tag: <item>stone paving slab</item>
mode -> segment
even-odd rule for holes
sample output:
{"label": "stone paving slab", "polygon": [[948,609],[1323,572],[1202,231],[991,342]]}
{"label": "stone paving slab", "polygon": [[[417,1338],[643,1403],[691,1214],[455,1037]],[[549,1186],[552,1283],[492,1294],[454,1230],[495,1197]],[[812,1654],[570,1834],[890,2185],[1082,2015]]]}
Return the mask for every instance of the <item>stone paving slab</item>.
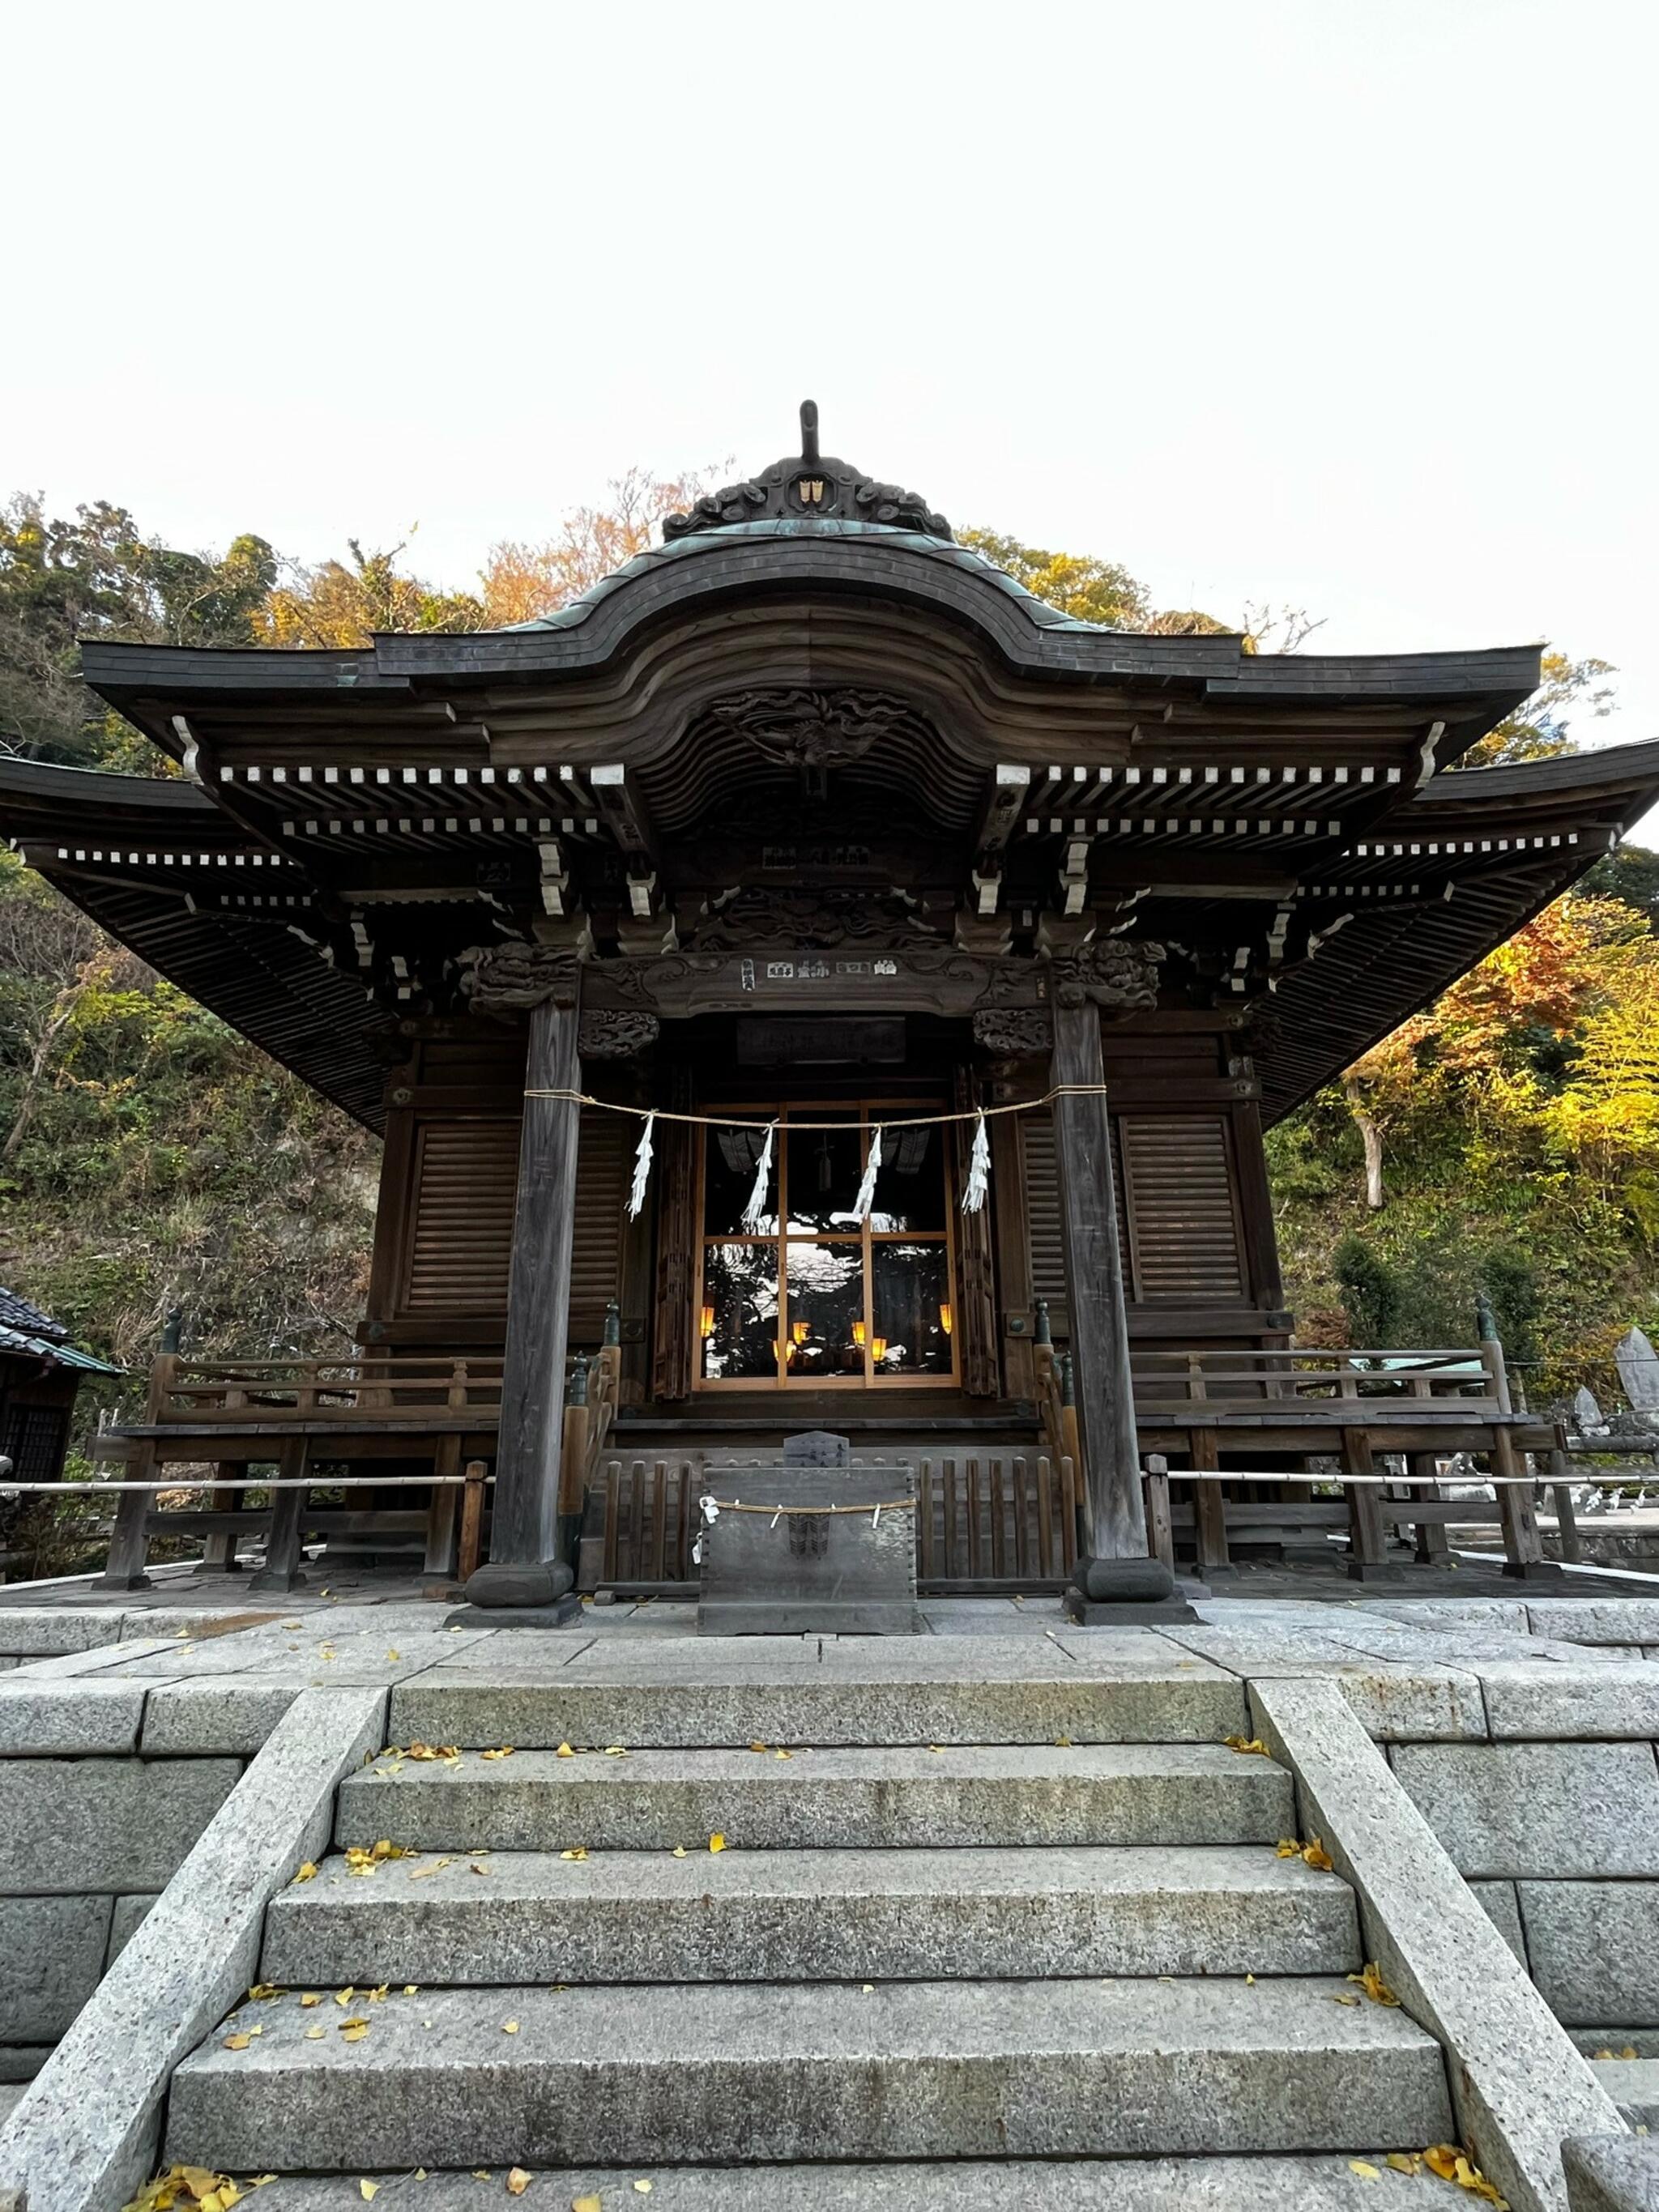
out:
{"label": "stone paving slab", "polygon": [[1650,1743],[1562,1742],[1399,1745],[1390,1751],[1395,1774],[1462,1874],[1468,1877],[1659,1877],[1659,1767]]}
{"label": "stone paving slab", "polygon": [[9,1604],[0,1607],[0,1650],[12,1655],[48,1656],[115,1643],[120,1637],[122,1615],[117,1611],[104,1613],[85,1605],[69,1613],[52,1607]]}
{"label": "stone paving slab", "polygon": [[106,1895],[0,1897],[0,2043],[23,2045],[51,2041],[62,2035],[101,1976],[107,1946],[112,1899]]}
{"label": "stone paving slab", "polygon": [[0,1759],[134,1753],[137,1747],[146,1696],[143,1686],[100,1680],[41,1683],[13,1675],[0,1684]]}
{"label": "stone paving slab", "polygon": [[[307,1686],[294,1681],[269,1681],[253,1674],[181,1681],[159,1681],[147,1690],[141,1747],[146,1758],[220,1754],[249,1757],[257,1753],[286,1711]],[[325,1686],[354,1686],[332,1683]]]}
{"label": "stone paving slab", "polygon": [[532,1668],[486,1678],[464,1668],[437,1668],[393,1689],[390,1728],[394,1740],[554,1748],[558,1743],[669,1747],[768,1742],[825,1745],[998,1742],[1218,1741],[1245,1728],[1243,1685],[1218,1670],[1125,1662],[1116,1671],[1075,1667],[1061,1658],[1038,1671],[981,1674],[969,1662],[964,1642],[959,1663],[934,1675],[878,1673],[865,1666],[803,1665],[699,1682],[655,1673],[583,1680],[572,1670],[556,1681]]}
{"label": "stone paving slab", "polygon": [[1291,1778],[1268,1760],[1211,1745],[1079,1746],[799,1748],[786,1760],[743,1749],[633,1751],[623,1758],[526,1750],[497,1761],[469,1752],[452,1765],[385,1758],[342,1784],[336,1833],[340,1844],[371,1844],[381,1837],[434,1852],[482,1843],[506,1849],[672,1849],[724,1833],[733,1848],[933,1847],[1271,1843],[1295,1826]]}
{"label": "stone paving slab", "polygon": [[1528,1601],[1534,1633],[1589,1644],[1598,1643],[1659,1644],[1659,1593],[1650,1597],[1606,1599],[1563,1597]]}
{"label": "stone paving slab", "polygon": [[1450,2120],[1441,2049],[1398,2010],[1334,2003],[1352,1992],[1341,1980],[1179,1981],[885,1983],[866,1994],[846,1984],[423,1991],[376,2005],[366,2039],[306,2038],[312,2014],[287,2005],[260,2007],[263,2036],[236,2052],[214,2035],[174,2075],[167,2127],[168,2158],[258,2170],[305,2164],[322,2170],[566,2160],[1101,2155],[1339,2148],[1358,2140],[1413,2146],[1443,2138]]}
{"label": "stone paving slab", "polygon": [[[571,2167],[535,2171],[522,2201],[533,2212],[567,2212],[573,2197],[596,2197],[605,2212],[644,2203],[633,2185],[648,2179],[653,2212],[1383,2212],[1395,2197],[1339,2156],[1034,2161],[1018,2160],[887,2165],[739,2167]],[[499,2166],[486,2175],[433,2172],[416,2185],[402,2175],[384,2175],[376,2201],[427,2212],[501,2212],[506,2170]],[[359,2176],[280,2178],[260,2192],[263,2212],[362,2212]],[[1384,2151],[1373,2146],[1355,2154],[1391,2182]],[[1417,2198],[1401,2194],[1401,2212],[1410,2212]]]}
{"label": "stone paving slab", "polygon": [[1572,2025],[1613,2018],[1659,2028],[1659,1881],[1523,1881],[1517,1886],[1533,1977],[1559,2018]]}
{"label": "stone paving slab", "polygon": [[1371,1737],[1382,1741],[1484,1740],[1487,1731],[1479,1681],[1468,1671],[1404,1657],[1380,1659],[1360,1654],[1336,1638],[1292,1626],[1275,1631],[1261,1627],[1246,1633],[1224,1628],[1173,1629],[1158,1632],[1169,1642],[1208,1659],[1247,1680],[1306,1678],[1334,1680]]}
{"label": "stone paving slab", "polygon": [[1633,1739],[1649,1741],[1659,1737],[1659,1667],[1645,1661],[1582,1665],[1538,1665],[1527,1659],[1477,1662],[1492,1735],[1497,1739]]}
{"label": "stone paving slab", "polygon": [[332,1857],[311,1881],[277,1893],[268,1917],[261,1978],[283,1984],[460,1984],[888,1980],[936,1977],[943,1961],[965,1979],[1015,1979],[1043,1977],[1346,1973],[1362,1965],[1352,1893],[1340,1880],[1261,1848],[878,1850],[599,1851],[579,1862],[532,1851],[389,1862],[367,1877]]}
{"label": "stone paving slab", "polygon": [[41,1759],[0,1760],[0,1894],[51,1894],[156,1891],[164,1887],[240,1779],[241,1763],[230,1758],[148,1762],[132,1759]]}
{"label": "stone paving slab", "polygon": [[1630,2126],[1651,2132],[1659,2127],[1659,2060],[1651,2059],[1630,2061],[1616,2059],[1609,2061],[1592,2061],[1592,2070],[1621,2114]]}

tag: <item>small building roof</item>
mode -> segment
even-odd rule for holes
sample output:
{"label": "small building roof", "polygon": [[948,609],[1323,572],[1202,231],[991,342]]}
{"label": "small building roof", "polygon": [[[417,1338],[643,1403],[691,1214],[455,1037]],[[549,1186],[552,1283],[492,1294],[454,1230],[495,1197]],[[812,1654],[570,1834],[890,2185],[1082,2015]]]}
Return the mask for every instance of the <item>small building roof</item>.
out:
{"label": "small building roof", "polygon": [[124,1370],[74,1346],[69,1340],[69,1330],[20,1295],[0,1285],[0,1355],[31,1357],[88,1371],[118,1376]]}

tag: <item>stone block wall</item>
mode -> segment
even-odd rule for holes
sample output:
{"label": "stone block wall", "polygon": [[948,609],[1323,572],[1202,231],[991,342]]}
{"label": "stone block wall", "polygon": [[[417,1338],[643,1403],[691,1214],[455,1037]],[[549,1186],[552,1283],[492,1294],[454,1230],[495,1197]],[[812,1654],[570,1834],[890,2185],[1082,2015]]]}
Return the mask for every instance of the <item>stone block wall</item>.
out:
{"label": "stone block wall", "polygon": [[244,1752],[200,1751],[178,1729],[176,1707],[160,1706],[161,1682],[100,1679],[106,1668],[165,1647],[170,1638],[155,1635],[155,1615],[0,1610],[0,2083],[26,2081],[37,2070],[241,1775]]}

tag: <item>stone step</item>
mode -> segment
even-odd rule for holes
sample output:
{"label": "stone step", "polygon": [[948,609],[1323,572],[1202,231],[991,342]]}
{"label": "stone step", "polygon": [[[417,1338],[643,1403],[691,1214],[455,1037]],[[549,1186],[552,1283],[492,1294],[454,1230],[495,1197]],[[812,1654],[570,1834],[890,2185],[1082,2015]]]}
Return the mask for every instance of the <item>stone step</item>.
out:
{"label": "stone step", "polygon": [[[240,2021],[262,2032],[234,2051],[218,2031],[176,2071],[170,2093],[166,2158],[228,2170],[338,2172],[644,2160],[697,2164],[848,2159],[1028,2158],[1304,2152],[1371,2143],[1404,2149],[1445,2139],[1452,2125],[1441,2048],[1400,2011],[1361,2002],[1341,1979],[1100,1980],[705,1985],[421,1990],[343,2011],[331,2002],[305,2009],[296,1993],[246,2008]],[[347,2041],[346,2019],[367,2018],[368,2032]]]}
{"label": "stone step", "polygon": [[1273,1841],[1295,1826],[1291,1778],[1267,1759],[1210,1745],[1054,1747],[1020,1746],[799,1749],[783,1760],[769,1751],[640,1751],[621,1757],[524,1750],[495,1760],[467,1752],[454,1761],[416,1762],[389,1753],[340,1787],[337,1838],[342,1845],[368,1845],[381,1838],[427,1851],[470,1848],[655,1850],[704,1843],[717,1831],[739,1849],[1249,1844]]}
{"label": "stone step", "polygon": [[[563,2212],[573,2200],[592,2196],[607,2212],[635,2203],[635,2182],[650,2181],[653,2212],[1377,2212],[1375,2179],[1354,2170],[1353,2160],[1383,2172],[1387,2153],[1370,2145],[1366,2152],[1319,2156],[1042,2161],[1001,2160],[935,2164],[737,2167],[638,2166],[535,2170],[524,2199],[528,2206]],[[358,2176],[281,2177],[260,2191],[260,2212],[362,2212]],[[419,2212],[501,2212],[506,2169],[429,2173],[418,2186]],[[365,2177],[392,2186],[407,2179],[405,2173]]]}
{"label": "stone step", "polygon": [[392,1741],[550,1748],[558,1746],[740,1747],[755,1739],[789,1745],[1035,1744],[1065,1736],[1080,1743],[1217,1741],[1249,1730],[1243,1683],[1237,1678],[1158,1638],[1133,1644],[1103,1631],[1078,1657],[1044,1638],[921,1638],[787,1644],[776,1650],[682,1647],[681,1639],[657,1637],[624,1651],[606,1639],[544,1650],[551,1638],[516,1638],[538,1649],[504,1656],[495,1638],[393,1686],[389,1725]]}
{"label": "stone step", "polygon": [[1354,1895],[1342,1881],[1261,1847],[898,1850],[600,1852],[578,1862],[538,1852],[392,1861],[360,1877],[339,1857],[274,1899],[267,1918],[262,1978],[280,1984],[462,1984],[880,1980],[939,1977],[1020,1979],[1050,1975],[1141,1976],[1344,1973],[1361,1965]]}

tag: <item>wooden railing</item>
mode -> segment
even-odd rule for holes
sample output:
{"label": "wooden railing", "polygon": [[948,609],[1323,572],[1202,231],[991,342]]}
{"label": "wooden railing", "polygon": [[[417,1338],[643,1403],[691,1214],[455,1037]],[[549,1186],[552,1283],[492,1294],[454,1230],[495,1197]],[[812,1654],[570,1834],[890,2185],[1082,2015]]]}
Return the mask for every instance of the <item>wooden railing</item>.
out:
{"label": "wooden railing", "polygon": [[294,1421],[409,1423],[429,1427],[434,1415],[477,1413],[488,1424],[499,1415],[502,1365],[500,1358],[394,1357],[369,1353],[343,1358],[203,1361],[164,1352],[153,1363],[146,1420],[149,1425],[204,1424],[217,1426],[247,1426]]}
{"label": "wooden railing", "polygon": [[1475,1347],[1427,1350],[1206,1349],[1136,1350],[1132,1363],[1137,1414],[1144,1421],[1170,1407],[1186,1409],[1198,1404],[1224,1415],[1229,1407],[1266,1407],[1293,1415],[1303,1409],[1327,1420],[1348,1417],[1362,1421],[1389,1404],[1432,1418],[1437,1409],[1460,1417],[1510,1411],[1500,1348],[1490,1344]]}

